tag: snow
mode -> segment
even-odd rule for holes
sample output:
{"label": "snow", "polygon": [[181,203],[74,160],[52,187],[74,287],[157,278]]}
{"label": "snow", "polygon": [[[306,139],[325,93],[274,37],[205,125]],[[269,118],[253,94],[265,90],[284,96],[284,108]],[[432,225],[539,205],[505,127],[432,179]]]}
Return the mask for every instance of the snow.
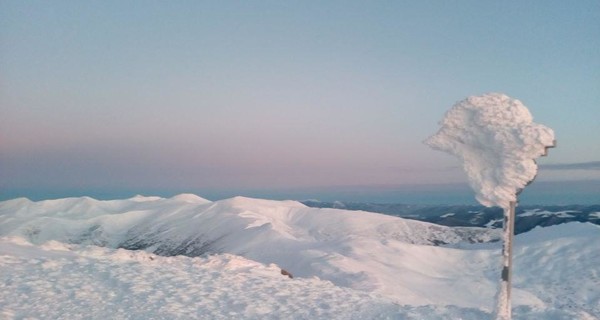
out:
{"label": "snow", "polygon": [[493,226],[497,223],[502,223],[503,219],[493,219],[491,220],[487,223],[485,225],[486,228],[490,228],[495,227]]}
{"label": "snow", "polygon": [[[406,301],[418,306],[429,293],[413,290],[397,281],[411,282],[421,277],[421,270],[414,270],[409,264],[399,279],[397,265],[388,264],[415,245],[430,245],[442,243],[483,242],[499,239],[499,231],[479,228],[452,228],[368,212],[310,208],[296,201],[276,201],[236,197],[230,199],[205,203],[187,203],[173,198],[148,201],[127,200],[99,201],[88,198],[46,201],[26,203],[14,214],[12,205],[0,202],[0,235],[22,236],[37,244],[52,240],[70,243],[92,244],[116,248],[143,249],[163,255],[200,255],[207,252],[236,254],[264,263],[276,263],[296,276],[305,277],[316,276],[342,286],[402,297]],[[453,290],[451,282],[439,279],[441,301],[454,302],[454,296],[442,292]],[[424,254],[433,255],[437,248],[427,246]],[[380,255],[374,255],[370,248],[380,248]],[[431,266],[439,270],[443,266]]]}
{"label": "snow", "polygon": [[569,210],[553,212],[545,210],[534,209],[532,210],[528,210],[518,215],[518,216],[523,217],[538,216],[545,217],[549,217],[554,216],[560,218],[572,218],[576,217],[570,213],[579,213],[579,211]]}
{"label": "snow", "polygon": [[554,145],[554,133],[552,129],[533,122],[532,117],[528,110],[520,101],[499,93],[489,93],[481,96],[472,96],[455,104],[447,113],[440,123],[441,127],[438,132],[425,141],[430,147],[455,155],[461,159],[472,189],[475,191],[477,200],[484,206],[497,206],[507,209],[512,201],[516,201],[516,195],[536,176],[537,166],[534,160],[546,153],[546,149]]}
{"label": "snow", "polygon": [[139,202],[154,201],[164,200],[162,199],[164,198],[154,196],[146,197],[148,196],[139,195],[137,195],[133,197],[128,200]]}
{"label": "snow", "polygon": [[211,201],[200,197],[194,194],[180,194],[170,198],[170,200],[175,201],[179,201],[199,204],[210,203]]}
{"label": "snow", "polygon": [[[27,318],[123,318],[300,319],[485,319],[491,317],[497,280],[500,243],[489,241],[498,239],[498,231],[479,228],[451,228],[366,212],[309,208],[295,201],[273,201],[238,197],[221,201],[180,201],[185,197],[139,201],[135,199],[100,201],[89,198],[75,198],[36,202],[20,199],[0,202],[0,311],[0,318],[14,319]],[[546,228],[537,228],[515,238],[514,319],[596,319],[600,317],[600,259],[596,252],[600,242],[600,228],[594,224],[570,223]],[[134,243],[146,251],[117,249]],[[281,268],[295,275],[293,280],[281,275]],[[449,245],[434,246],[442,241]]]}
{"label": "snow", "polygon": [[90,316],[94,319],[167,319],[200,318],[223,319],[243,318],[248,319],[311,318],[378,318],[378,315],[399,313],[399,308],[388,300],[355,290],[336,287],[332,283],[315,279],[290,279],[281,275],[279,267],[272,265],[265,265],[229,254],[193,258],[183,257],[162,257],[139,251],[118,250],[95,247],[85,247],[55,243],[44,246],[28,246],[9,238],[0,240],[0,267],[3,283],[0,295],[2,318],[86,319]]}

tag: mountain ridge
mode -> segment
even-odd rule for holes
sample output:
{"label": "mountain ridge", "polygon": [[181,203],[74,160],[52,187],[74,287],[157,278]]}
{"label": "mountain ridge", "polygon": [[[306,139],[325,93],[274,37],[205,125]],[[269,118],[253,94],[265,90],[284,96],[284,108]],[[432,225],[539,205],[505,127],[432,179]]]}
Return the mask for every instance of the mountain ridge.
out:
{"label": "mountain ridge", "polygon": [[[346,202],[340,201],[326,202],[315,200],[305,200],[301,202],[310,207],[325,208],[334,208],[374,212],[447,226],[502,228],[502,220],[503,214],[502,209],[496,207],[488,208],[483,206],[469,205],[420,205],[385,203],[355,202]],[[587,222],[600,225],[600,218],[598,214],[600,210],[600,205],[525,205],[516,207],[515,233],[519,234],[529,231],[538,226],[545,227],[571,222]]]}

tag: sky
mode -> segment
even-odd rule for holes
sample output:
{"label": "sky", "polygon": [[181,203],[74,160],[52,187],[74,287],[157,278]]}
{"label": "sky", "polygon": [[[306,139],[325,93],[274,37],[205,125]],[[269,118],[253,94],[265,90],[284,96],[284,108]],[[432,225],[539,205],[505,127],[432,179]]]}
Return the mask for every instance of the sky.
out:
{"label": "sky", "polygon": [[587,1],[225,1],[4,1],[0,2],[0,197],[58,197],[84,194],[114,196],[141,193],[195,192],[201,195],[245,193],[267,197],[292,189],[319,196],[317,191],[361,187],[402,189],[411,186],[465,184],[466,178],[456,158],[428,148],[421,142],[436,132],[445,112],[456,102],[468,96],[499,91],[524,102],[537,122],[555,129],[558,146],[538,162],[542,166],[536,182],[580,181],[596,185],[592,195],[600,199],[600,141],[600,1]]}

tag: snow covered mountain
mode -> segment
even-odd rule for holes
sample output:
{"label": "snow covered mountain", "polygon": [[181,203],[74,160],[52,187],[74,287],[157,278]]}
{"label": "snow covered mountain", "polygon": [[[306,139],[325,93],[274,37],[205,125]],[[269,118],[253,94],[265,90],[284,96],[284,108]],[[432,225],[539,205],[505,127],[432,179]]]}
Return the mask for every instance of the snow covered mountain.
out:
{"label": "snow covered mountain", "polygon": [[[213,202],[191,195],[180,195],[169,199],[137,196],[128,200],[100,201],[85,197],[33,202],[23,198],[0,203],[0,235],[22,236],[37,244],[50,240],[55,240],[68,243],[89,244],[134,250],[142,249],[164,256],[184,255],[193,257],[208,253],[230,253],[265,263],[274,263],[296,276],[305,277],[317,276],[340,285],[363,289],[378,290],[408,296],[416,295],[403,287],[388,286],[396,271],[392,266],[385,266],[390,259],[384,255],[371,257],[370,248],[380,248],[392,257],[398,249],[388,244],[403,246],[409,244],[428,245],[485,242],[498,239],[498,232],[476,228],[451,228],[433,224],[364,212],[309,208],[299,202],[262,200],[239,197]],[[386,273],[365,273],[364,260],[379,265]]]}
{"label": "snow covered mountain", "polygon": [[[199,270],[178,271],[182,278],[197,281],[193,272],[205,272],[216,281],[209,286],[233,286],[217,275],[229,262],[244,265],[238,278],[254,290],[275,290],[281,281],[281,292],[292,292],[293,282],[299,287],[320,287],[326,294],[310,294],[304,297],[304,312],[283,311],[291,302],[281,300],[264,302],[264,310],[282,317],[306,319],[312,314],[324,318],[354,314],[359,318],[442,319],[448,318],[481,319],[492,311],[499,270],[500,245],[497,230],[479,228],[449,227],[368,212],[312,208],[295,201],[272,201],[239,197],[213,202],[186,193],[169,199],[139,196],[123,200],[100,201],[85,197],[33,202],[23,198],[0,202],[0,266],[4,289],[21,290],[34,273],[39,278],[50,272],[90,273],[94,281],[130,281],[128,273],[118,268],[135,263],[147,274],[140,280],[152,282],[152,274],[156,272],[158,291],[169,282],[161,277],[163,262],[188,270],[194,265],[203,265]],[[535,229],[516,238],[514,288],[515,318],[584,319],[600,317],[600,258],[596,253],[600,240],[600,229],[594,224],[571,223],[550,228]],[[257,306],[231,307],[235,314],[212,312],[212,318],[266,318]],[[0,296],[0,306],[11,306],[8,318],[28,315],[22,304],[8,293]],[[114,264],[116,279],[93,276],[97,270],[90,266],[103,263]],[[104,290],[126,290],[135,301],[137,291],[98,284]],[[343,297],[364,301],[333,308]],[[287,280],[279,273],[279,267],[288,271],[295,277]],[[39,300],[54,303],[53,298],[40,292]],[[234,300],[253,301],[248,293]],[[186,317],[168,311],[164,317]],[[254,294],[257,299],[264,299],[264,292]],[[328,303],[333,314],[323,310]],[[251,283],[265,283],[254,288]],[[57,285],[56,291],[68,289]],[[204,292],[196,285],[193,290]],[[48,269],[46,263],[57,267]],[[181,288],[190,286],[179,282]]]}
{"label": "snow covered mountain", "polygon": [[[240,251],[250,238],[254,241],[271,240],[278,238],[299,242],[331,240],[345,241],[348,236],[376,237],[381,240],[392,239],[408,243],[430,245],[459,243],[464,241],[476,243],[497,240],[497,233],[486,229],[470,228],[450,228],[428,223],[396,218],[372,213],[331,209],[314,209],[294,201],[275,201],[238,197],[214,202],[189,194],[182,194],[168,199],[138,196],[124,200],[100,201],[88,197],[63,199],[34,202],[24,198],[0,202],[0,234],[25,235],[34,242],[57,240],[75,243],[91,243],[133,249],[147,249],[162,255],[181,255],[196,256],[205,252]],[[269,234],[269,237],[258,237],[259,234]]]}
{"label": "snow covered mountain", "polygon": [[[478,205],[423,205],[389,204],[361,202],[324,202],[316,200],[307,200],[301,202],[309,207],[324,208],[335,208],[347,210],[359,210],[380,213],[448,226],[462,226],[502,228],[503,213],[501,208],[495,207],[489,208]],[[515,230],[516,234],[524,233],[538,226],[546,227],[571,222],[589,222],[600,226],[600,204],[594,205],[533,205],[517,206],[516,213]]]}

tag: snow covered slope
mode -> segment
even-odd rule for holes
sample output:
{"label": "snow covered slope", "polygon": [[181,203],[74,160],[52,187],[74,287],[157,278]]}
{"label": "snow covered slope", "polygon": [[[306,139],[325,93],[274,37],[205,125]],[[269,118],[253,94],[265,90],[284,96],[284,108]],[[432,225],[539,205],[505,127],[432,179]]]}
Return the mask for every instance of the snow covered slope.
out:
{"label": "snow covered slope", "polygon": [[459,318],[467,320],[477,320],[490,316],[481,310],[446,306],[426,306],[422,307],[400,306],[383,297],[347,288],[337,287],[330,282],[317,279],[290,279],[282,276],[275,265],[266,266],[238,256],[226,254],[195,258],[158,256],[141,251],[117,250],[90,246],[68,245],[53,240],[40,246],[33,246],[21,237],[0,237],[0,276],[2,288],[0,292],[0,319],[7,319],[200,319],[438,319]]}
{"label": "snow covered slope", "polygon": [[[370,203],[366,202],[324,202],[316,200],[306,200],[301,202],[309,207],[326,208],[335,208],[347,210],[359,210],[379,213],[449,226],[489,227],[502,228],[503,210],[498,207],[489,208],[479,205],[419,205]],[[516,209],[515,233],[519,234],[529,231],[537,226],[549,226],[572,222],[589,222],[600,225],[600,204],[591,205],[519,205]]]}
{"label": "snow covered slope", "polygon": [[[228,288],[221,298],[244,302],[237,309],[234,302],[227,308],[251,318],[262,318],[260,308],[285,317],[299,311],[297,319],[333,315],[356,314],[371,319],[375,313],[384,318],[444,319],[449,318],[479,319],[487,317],[492,310],[499,269],[500,244],[488,242],[497,238],[497,231],[477,228],[452,228],[366,212],[309,208],[297,202],[236,198],[213,202],[191,195],[182,195],[168,199],[140,196],[125,200],[99,201],[89,198],[75,198],[34,202],[24,199],[0,202],[0,236],[7,237],[0,244],[0,260],[4,291],[24,290],[44,301],[55,299],[28,285],[33,281],[68,293],[69,285],[46,279],[48,275],[85,278],[87,273],[96,282],[109,281],[101,286],[98,294],[131,294],[133,306],[124,307],[125,313],[135,311],[154,286],[165,295],[161,303],[171,309],[172,303],[198,299],[183,293],[175,293],[178,298],[169,300],[166,292],[180,286],[201,294],[203,286],[236,287],[228,283],[230,275],[218,274],[231,260],[246,265],[238,281],[248,286],[235,296]],[[525,319],[537,318],[560,319],[600,317],[600,257],[596,253],[600,243],[600,228],[592,224],[571,223],[549,228],[537,228],[516,238],[514,293],[515,315]],[[9,306],[14,317],[20,318],[19,299],[5,293],[0,298],[0,306]],[[281,285],[282,295],[300,295],[304,301],[268,300],[263,292],[251,292],[247,290],[267,290],[267,296],[275,293]],[[291,293],[290,283],[301,288],[315,286],[324,292],[322,297],[305,289]],[[144,290],[133,291],[132,287],[117,284],[132,276],[137,286],[146,286]],[[198,256],[208,252],[220,255],[192,259],[184,257],[161,257],[150,254]],[[198,284],[196,273],[212,277],[215,283]],[[99,245],[110,248],[143,249],[152,253],[91,247],[87,245]],[[294,274],[294,279],[287,279],[279,274],[280,267]],[[236,318],[235,314],[211,313],[216,318]],[[115,265],[114,275],[102,268],[102,264]],[[333,307],[345,300],[365,302]],[[177,265],[177,271],[162,270],[169,263]],[[178,276],[172,279],[162,275],[174,271]],[[136,256],[135,261],[123,260],[121,256]],[[170,309],[165,315],[184,315]],[[44,267],[46,261],[57,266],[53,269]],[[126,269],[135,265],[137,272],[129,273]],[[185,278],[197,284],[184,285]],[[300,313],[306,307],[314,313]],[[250,308],[251,301],[258,305]]]}
{"label": "snow covered slope", "polygon": [[[93,244],[115,248],[142,249],[164,256],[182,255],[197,256],[207,253],[231,253],[265,263],[275,263],[298,277],[318,276],[342,286],[403,296],[405,301],[418,304],[427,293],[417,292],[406,286],[399,286],[392,280],[397,277],[397,266],[388,263],[412,244],[427,245],[444,243],[481,242],[497,238],[496,231],[474,228],[450,228],[422,222],[402,219],[373,213],[309,208],[298,202],[261,200],[240,197],[214,202],[190,195],[181,195],[168,199],[138,196],[128,200],[100,201],[89,198],[74,198],[36,202],[20,199],[0,203],[0,235],[24,236],[35,244],[53,240],[69,243]],[[451,295],[443,301],[454,303]],[[374,256],[372,249],[382,251]],[[428,246],[426,250],[437,250]]]}
{"label": "snow covered slope", "polygon": [[[344,240],[348,237],[377,237],[382,240],[391,239],[403,242],[428,245],[466,242],[486,242],[497,239],[498,235],[495,231],[475,228],[450,228],[428,223],[401,219],[373,213],[328,209],[310,208],[296,201],[275,201],[238,197],[214,202],[189,194],[166,198],[137,196],[126,200],[101,201],[86,197],[32,202],[24,198],[0,202],[0,234],[11,235],[23,235],[35,242],[54,240],[78,243],[84,242],[102,244],[112,247],[138,247],[147,248],[158,245],[150,249],[164,255],[196,255],[205,251],[213,252],[222,249],[233,250],[246,245],[249,239],[256,241],[257,234],[269,234],[269,241],[275,237],[302,242],[330,240]],[[202,249],[198,245],[208,245],[215,242],[213,247]]]}

